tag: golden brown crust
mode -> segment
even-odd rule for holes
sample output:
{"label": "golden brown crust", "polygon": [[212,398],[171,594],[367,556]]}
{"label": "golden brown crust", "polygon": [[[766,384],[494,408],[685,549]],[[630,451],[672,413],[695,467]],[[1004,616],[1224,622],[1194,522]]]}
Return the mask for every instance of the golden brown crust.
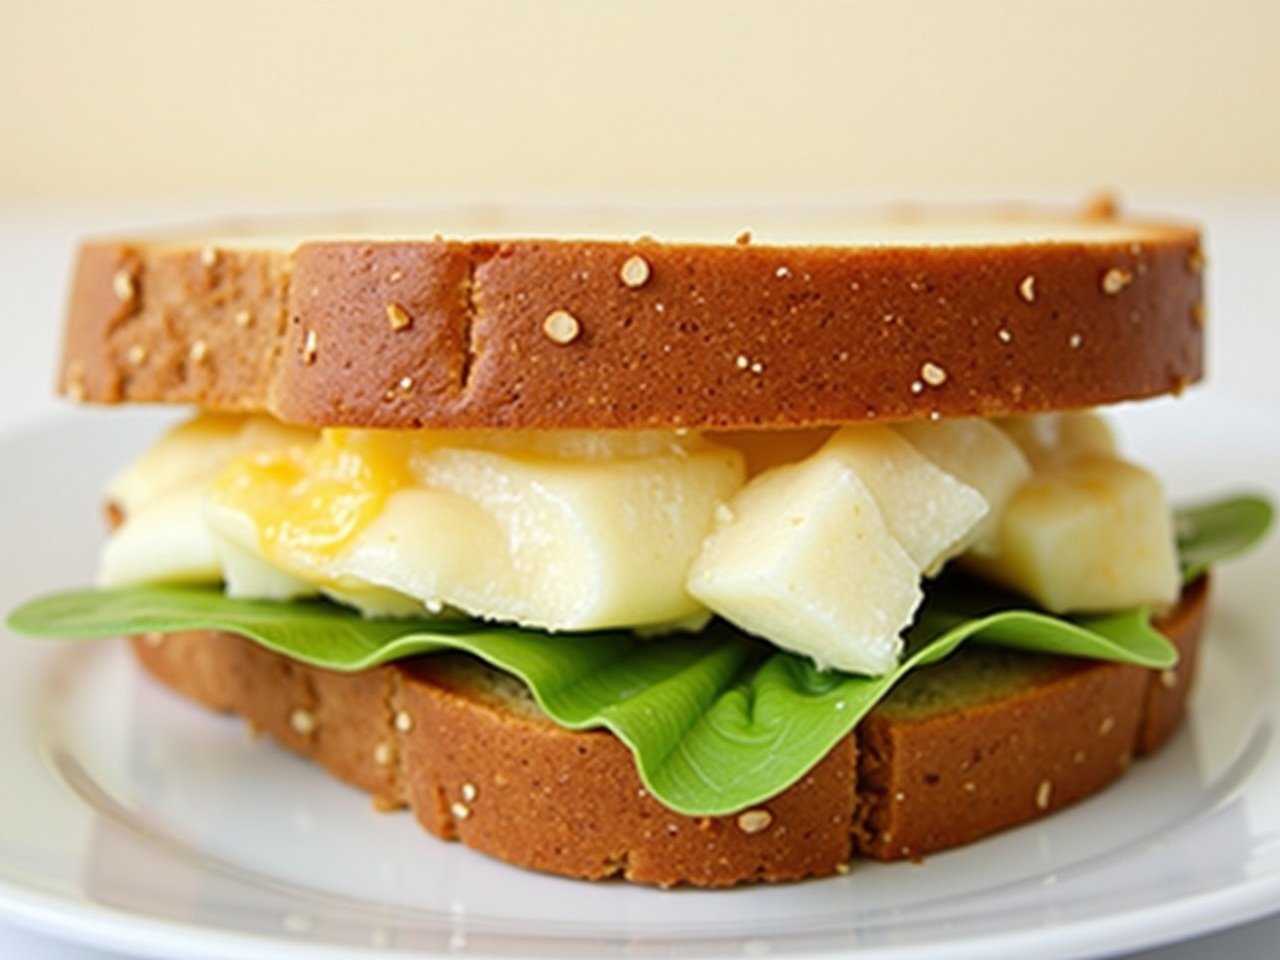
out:
{"label": "golden brown crust", "polygon": [[912,712],[886,703],[843,740],[799,784],[748,811],[722,817],[687,817],[667,811],[642,789],[628,750],[608,732],[567,732],[536,713],[487,669],[461,657],[434,657],[347,676],[293,663],[230,634],[200,632],[134,638],[134,649],[147,670],[180,693],[220,710],[238,712],[290,749],[311,757],[339,777],[372,793],[380,807],[408,805],[428,830],[514,864],[574,877],[599,878],[620,875],[643,884],[721,886],[757,880],[779,881],[844,872],[852,855],[889,859],[923,856],[1022,823],[1088,796],[1122,774],[1134,756],[1157,749],[1180,721],[1193,674],[1208,589],[1201,580],[1160,625],[1184,654],[1176,684],[1136,667],[1061,659],[1038,665],[1015,685],[976,702]]}
{"label": "golden brown crust", "polygon": [[1198,234],[1193,229],[1109,222],[1091,239],[1075,219],[1065,241],[939,246],[782,247],[606,241],[325,240],[276,249],[107,241],[84,245],[75,278],[61,377],[63,393],[94,402],[188,402],[212,409],[262,409],[296,424],[394,427],[629,428],[656,426],[754,427],[968,415],[989,416],[1096,405],[1179,390],[1202,375],[1202,288]]}

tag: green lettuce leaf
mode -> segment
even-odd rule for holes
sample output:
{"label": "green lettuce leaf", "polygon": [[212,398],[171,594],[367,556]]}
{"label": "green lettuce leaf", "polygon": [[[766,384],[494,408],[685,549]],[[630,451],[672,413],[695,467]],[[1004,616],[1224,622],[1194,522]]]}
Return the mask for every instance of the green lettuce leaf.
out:
{"label": "green lettuce leaf", "polygon": [[[469,653],[524,680],[548,715],[567,728],[608,727],[633,750],[643,780],[657,799],[677,811],[699,815],[729,812],[770,797],[799,779],[909,672],[948,655],[969,638],[1068,655],[1103,658],[1163,669],[1176,661],[1175,650],[1140,614],[1072,622],[1025,609],[990,609],[993,598],[1006,599],[976,583],[948,584],[931,593],[918,623],[909,633],[907,658],[893,674],[874,678],[817,670],[807,658],[778,651],[719,621],[700,634],[644,639],[630,633],[552,634],[461,619],[376,620],[326,602],[282,603],[227,598],[217,587],[152,587],[107,591],[73,591],[32,601],[11,614],[10,627],[27,634],[74,639],[153,631],[220,629],[248,636],[269,649],[320,667],[348,671],[443,649]],[[975,591],[988,597],[987,613],[974,617]]]}
{"label": "green lettuce leaf", "polygon": [[1245,494],[1181,508],[1175,511],[1175,526],[1184,582],[1189,582],[1199,577],[1217,562],[1245,552],[1264,538],[1273,521],[1273,506],[1262,497]]}
{"label": "green lettuce leaf", "polygon": [[[523,680],[550,718],[570,729],[605,727],[632,749],[642,781],[657,799],[673,810],[694,815],[726,814],[769,798],[797,781],[907,674],[946,657],[967,641],[1055,654],[1118,661],[1160,670],[1176,663],[1176,650],[1150,623],[1145,611],[1065,619],[1029,609],[1017,598],[961,576],[948,575],[931,584],[916,623],[907,634],[907,656],[892,674],[874,678],[816,669],[809,660],[762,644],[719,620],[698,635],[679,634],[647,639],[622,631],[587,634],[553,634],[450,617],[402,620],[368,619],[324,600],[286,603],[230,599],[215,587],[163,586],[107,591],[74,591],[31,600],[8,618],[11,629],[37,636],[78,639],[155,631],[218,629],[242,634],[279,653],[328,669],[351,671],[442,649],[469,653]],[[1247,546],[1262,533],[1255,511],[1198,507],[1195,516],[1213,520],[1182,524],[1184,548],[1201,564]]]}

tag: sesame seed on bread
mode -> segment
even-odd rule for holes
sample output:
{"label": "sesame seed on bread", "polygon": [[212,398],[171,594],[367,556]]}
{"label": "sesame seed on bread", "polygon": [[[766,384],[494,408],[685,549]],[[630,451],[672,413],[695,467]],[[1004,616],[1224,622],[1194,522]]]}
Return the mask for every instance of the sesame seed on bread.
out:
{"label": "sesame seed on bread", "polygon": [[423,217],[418,224],[304,231],[291,240],[230,231],[222,239],[109,239],[85,244],[76,269],[60,382],[62,392],[85,401],[187,403],[214,410],[269,412],[288,422],[325,426],[501,428],[773,427],[962,416],[992,416],[1090,406],[1178,391],[1202,376],[1203,297],[1200,240],[1195,228],[1090,214],[888,215],[877,220],[827,210],[803,231],[772,230],[767,215],[749,240],[728,223],[698,231],[681,220],[664,233],[633,211],[642,231],[608,228],[590,217],[561,231],[477,215]]}
{"label": "sesame seed on bread", "polygon": [[408,807],[429,832],[518,865],[567,876],[596,879],[617,876],[647,884],[713,886],[817,877],[846,872],[855,858],[916,859],[1034,819],[1091,795],[1122,775],[1135,757],[1159,750],[1180,723],[1192,681],[1208,586],[1202,578],[1157,625],[1178,646],[1182,658],[1175,674],[1110,663],[969,649],[908,679],[795,786],[769,800],[726,816],[690,817],[668,811],[644,790],[626,746],[604,730],[568,731],[545,719],[519,682],[468,658],[452,654],[414,659],[355,674],[339,674],[287,660],[231,633],[199,632],[136,637],[132,646],[145,669],[176,691],[208,706],[242,715],[256,728],[372,795],[380,808]]}

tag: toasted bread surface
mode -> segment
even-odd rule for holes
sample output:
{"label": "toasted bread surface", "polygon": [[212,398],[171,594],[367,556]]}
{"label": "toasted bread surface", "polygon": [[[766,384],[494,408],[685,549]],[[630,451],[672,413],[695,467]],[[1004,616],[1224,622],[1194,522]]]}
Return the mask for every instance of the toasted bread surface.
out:
{"label": "toasted bread surface", "polygon": [[321,239],[105,240],[84,245],[76,272],[61,374],[62,392],[90,402],[182,402],[216,410],[265,410],[288,422],[323,426],[507,428],[773,427],[944,416],[991,416],[1090,406],[1178,391],[1202,376],[1203,298],[1199,233],[1191,228],[1106,218],[993,215],[973,222],[886,219],[878,231],[861,224],[825,232],[823,246],[643,239],[452,239],[432,236],[431,224],[373,239],[339,232]]}
{"label": "toasted bread surface", "polygon": [[725,816],[689,818],[662,807],[644,788],[624,744],[605,731],[567,731],[544,717],[518,681],[458,654],[419,658],[356,674],[339,674],[289,661],[231,633],[195,632],[134,638],[133,646],[145,669],[178,692],[218,710],[236,712],[291,750],[310,757],[340,778],[373,794],[379,807],[408,806],[430,832],[524,867],[592,880],[613,876],[656,885],[724,886],[753,881],[781,881],[843,873],[857,856],[885,859],[918,858],[1035,819],[1094,793],[1125,772],[1134,757],[1157,750],[1177,727],[1191,688],[1208,587],[1203,579],[1188,589],[1177,608],[1157,624],[1183,652],[1176,677],[1118,664],[972,649],[907,681],[793,787],[753,808]]}

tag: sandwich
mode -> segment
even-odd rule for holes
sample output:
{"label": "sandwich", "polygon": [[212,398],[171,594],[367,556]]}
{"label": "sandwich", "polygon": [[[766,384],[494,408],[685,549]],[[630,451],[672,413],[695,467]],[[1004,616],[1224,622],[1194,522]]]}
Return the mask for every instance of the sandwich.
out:
{"label": "sandwich", "polygon": [[1256,540],[1271,517],[1266,503],[1247,497],[1175,512],[1153,473],[1127,459],[1098,407],[1180,392],[1203,376],[1202,241],[1195,227],[1133,220],[1099,209],[1078,213],[923,214],[832,218],[798,243],[729,229],[709,237],[510,231],[440,234],[437,222],[373,234],[353,226],[284,240],[252,234],[86,242],[76,264],[59,383],[64,395],[87,404],[164,403],[195,408],[104,492],[110,528],[97,587],[34,600],[9,616],[15,630],[67,639],[127,635],[143,669],[186,698],[231,713],[390,808],[409,808],[428,831],[514,864],[573,877],[709,887],[844,874],[856,858],[916,859],[1037,818],[1093,795],[1170,738],[1183,717],[1205,615],[1208,565]]}

